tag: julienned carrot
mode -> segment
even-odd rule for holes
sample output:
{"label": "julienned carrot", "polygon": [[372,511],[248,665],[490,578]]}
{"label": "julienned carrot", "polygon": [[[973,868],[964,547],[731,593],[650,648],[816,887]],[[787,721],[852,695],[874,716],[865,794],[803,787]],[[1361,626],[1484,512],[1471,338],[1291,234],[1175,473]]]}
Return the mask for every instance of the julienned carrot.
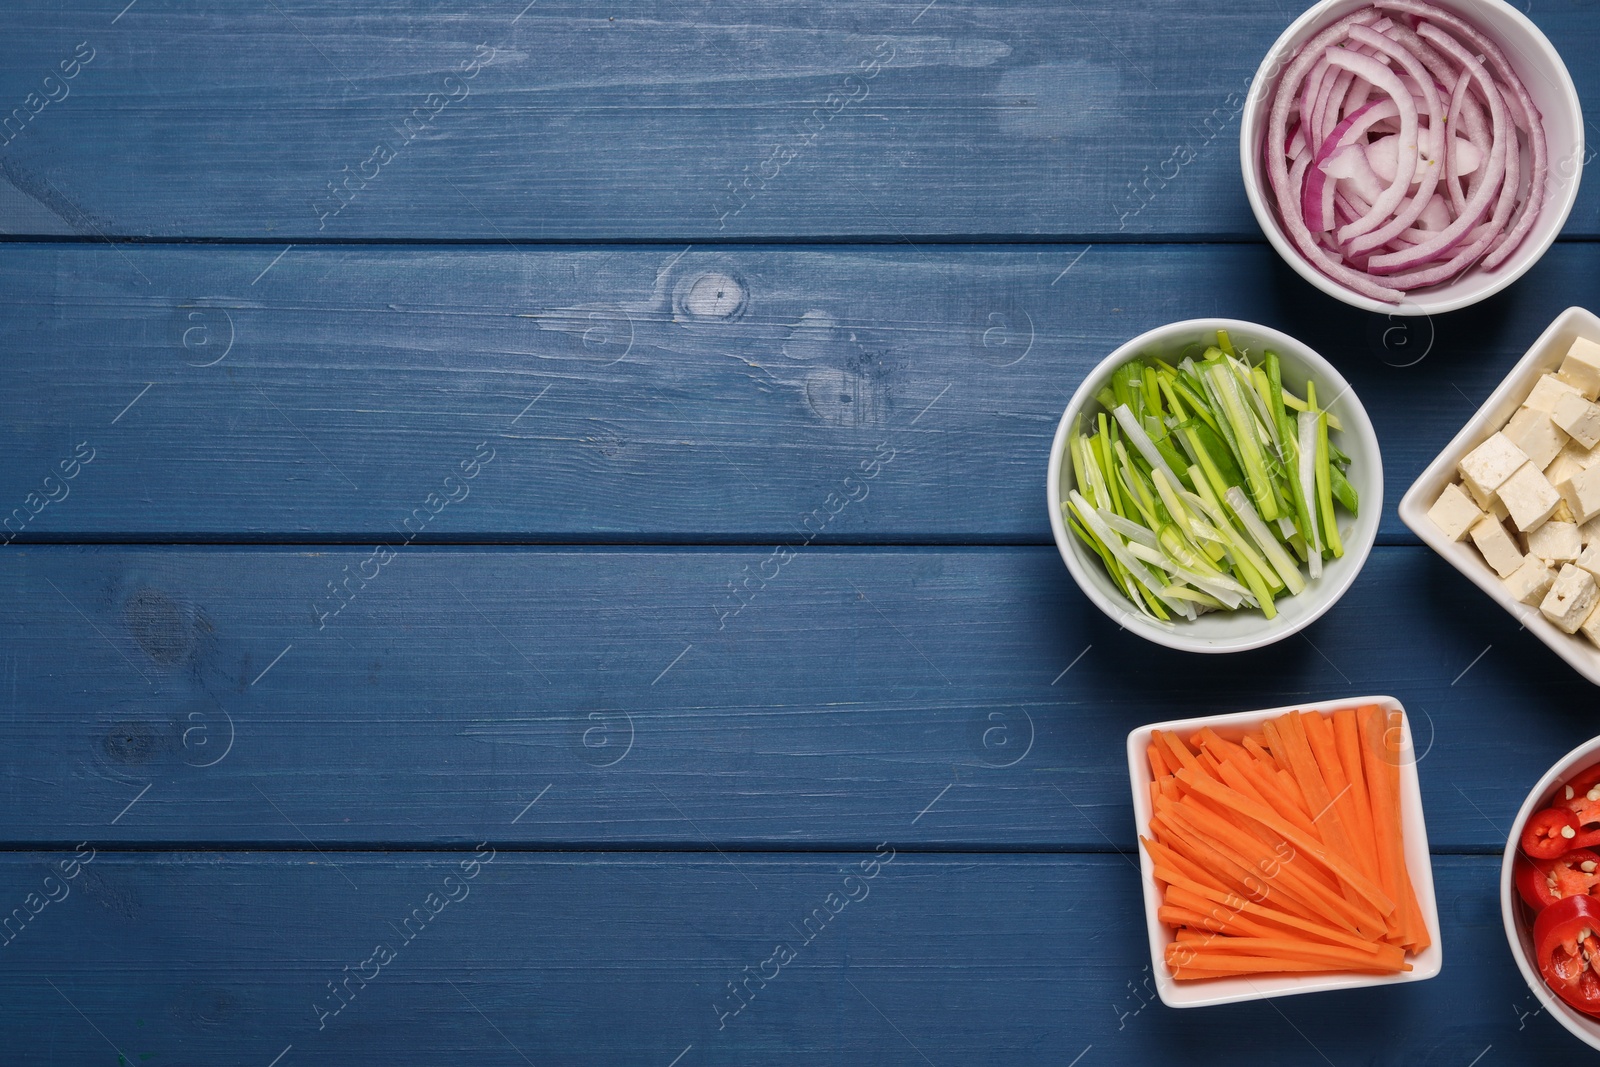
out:
{"label": "julienned carrot", "polygon": [[1385,765],[1389,781],[1389,797],[1395,798],[1388,814],[1393,825],[1392,846],[1395,856],[1398,898],[1404,905],[1405,925],[1408,932],[1405,944],[1418,951],[1426,948],[1430,940],[1410,878],[1404,854],[1402,815],[1398,799],[1400,792],[1400,766],[1403,754],[1401,741],[1404,729],[1401,712],[1396,711],[1387,716],[1389,727],[1384,733],[1386,753]]}
{"label": "julienned carrot", "polygon": [[1382,886],[1378,867],[1371,804],[1361,752],[1355,709],[1345,708],[1334,713],[1332,722],[1338,756],[1347,779],[1354,825],[1347,827],[1361,846],[1361,859],[1365,860],[1364,873]]}
{"label": "julienned carrot", "polygon": [[1142,837],[1140,841],[1150,855],[1153,864],[1160,864],[1183,873],[1187,877],[1198,883],[1210,886],[1220,891],[1228,891],[1228,882],[1200,864],[1182,854],[1168,843]]}
{"label": "julienned carrot", "polygon": [[[1300,785],[1306,801],[1311,805],[1313,823],[1318,826],[1321,839],[1329,853],[1344,857],[1352,855],[1353,849],[1338,813],[1334,796],[1323,774],[1323,769],[1312,749],[1299,711],[1291,711],[1284,719],[1279,729],[1293,774]],[[1354,903],[1360,891],[1347,880],[1344,895]],[[1390,911],[1379,905],[1380,916]]]}
{"label": "julienned carrot", "polygon": [[1254,956],[1219,953],[1175,943],[1166,952],[1167,963],[1174,968],[1174,977],[1212,977],[1230,974],[1287,972],[1355,971],[1377,973],[1394,973],[1410,966],[1388,967],[1378,963],[1362,965],[1327,960],[1287,959],[1274,956]]}
{"label": "julienned carrot", "polygon": [[1183,768],[1199,768],[1200,764],[1184,742],[1174,734],[1170,732],[1156,732],[1155,736],[1159,738],[1166,750],[1174,758],[1173,771]]}
{"label": "julienned carrot", "polygon": [[1274,909],[1263,903],[1256,903],[1234,896],[1203,895],[1185,886],[1173,885],[1168,888],[1168,898],[1174,905],[1210,914],[1220,908],[1222,915],[1235,915],[1243,921],[1254,921],[1266,926],[1275,926],[1285,931],[1274,936],[1290,936],[1356,947],[1373,943],[1358,936],[1315,921]]}
{"label": "julienned carrot", "polygon": [[1181,804],[1175,806],[1170,818],[1180,822],[1191,820],[1188,828],[1209,840],[1214,848],[1233,851],[1261,873],[1254,876],[1253,881],[1259,892],[1283,898],[1283,906],[1313,914],[1323,914],[1356,931],[1382,926],[1381,919],[1343,899],[1337,891],[1319,884],[1294,862],[1285,862],[1257,840],[1207,810],[1196,806],[1185,810]]}
{"label": "julienned carrot", "polygon": [[1262,763],[1270,769],[1278,769],[1278,764],[1266,745],[1265,734],[1261,735],[1246,735],[1242,742],[1243,746]]}
{"label": "julienned carrot", "polygon": [[[1255,761],[1247,759],[1232,761],[1225,765],[1224,783],[1238,789],[1238,785],[1229,780],[1229,772],[1249,782],[1255,787],[1255,793],[1265,804],[1308,834],[1315,834],[1316,828],[1308,816],[1301,808],[1297,800],[1285,792],[1280,781],[1273,777],[1270,771]],[[1250,794],[1242,789],[1238,790],[1243,793]]]}
{"label": "julienned carrot", "polygon": [[1177,776],[1179,781],[1223,805],[1262,824],[1279,835],[1298,852],[1303,852],[1328,870],[1349,889],[1346,898],[1355,897],[1350,903],[1364,908],[1374,908],[1380,917],[1394,910],[1394,904],[1380,889],[1367,879],[1343,856],[1332,852],[1267,809],[1255,804],[1222,784],[1192,773],[1186,770]]}
{"label": "julienned carrot", "polygon": [[1332,720],[1319,714],[1301,715],[1301,721],[1328,788],[1333,795],[1333,804],[1350,850],[1348,854],[1367,878],[1376,884],[1377,875],[1370,833],[1363,836],[1356,801],[1355,788],[1340,752]]}
{"label": "julienned carrot", "polygon": [[1256,973],[1391,973],[1408,969],[1405,950],[1420,951],[1430,940],[1405,864],[1399,799],[1398,716],[1394,724],[1378,708],[1344,709],[1329,716],[1295,712],[1264,723],[1259,733],[1225,738],[1209,727],[1183,738],[1166,731],[1154,732],[1147,750],[1152,776],[1151,838],[1141,839],[1151,858],[1164,898],[1157,917],[1175,933],[1166,958],[1174,978],[1184,981]]}
{"label": "julienned carrot", "polygon": [[1248,757],[1248,752],[1243,747],[1220,737],[1210,727],[1206,727],[1191,738],[1191,741],[1206,748],[1221,762],[1236,756],[1241,757]]}
{"label": "julienned carrot", "polygon": [[1398,946],[1377,943],[1366,949],[1329,945],[1286,939],[1246,937],[1208,938],[1204,950],[1209,954],[1250,955],[1268,955],[1279,959],[1349,965],[1355,967],[1398,971],[1405,968],[1404,951]]}
{"label": "julienned carrot", "polygon": [[1153,740],[1147,748],[1147,757],[1151,766],[1152,776],[1157,779],[1164,777],[1171,773],[1164,756],[1160,745]]}

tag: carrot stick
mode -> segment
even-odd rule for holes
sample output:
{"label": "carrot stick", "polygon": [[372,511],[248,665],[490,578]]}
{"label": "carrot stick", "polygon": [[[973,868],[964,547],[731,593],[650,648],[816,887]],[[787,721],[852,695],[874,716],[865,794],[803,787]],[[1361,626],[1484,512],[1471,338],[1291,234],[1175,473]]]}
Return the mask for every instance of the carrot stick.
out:
{"label": "carrot stick", "polygon": [[1267,747],[1265,735],[1247,735],[1242,742],[1243,746],[1262,763],[1272,769],[1278,769],[1280,765]]}
{"label": "carrot stick", "polygon": [[1161,745],[1153,739],[1147,748],[1147,755],[1151,769],[1152,777],[1158,779],[1166,776],[1171,773],[1162,751]]}
{"label": "carrot stick", "polygon": [[1181,872],[1198,883],[1211,885],[1218,890],[1227,891],[1229,887],[1227,880],[1218,876],[1202,865],[1177,852],[1173,847],[1161,841],[1140,837],[1141,843],[1149,854],[1153,863],[1161,864]]}
{"label": "carrot stick", "polygon": [[[1389,777],[1389,792],[1394,799],[1390,813],[1394,830],[1392,847],[1395,851],[1398,900],[1402,902],[1409,934],[1405,943],[1419,953],[1432,942],[1411,882],[1404,852],[1404,839],[1400,798],[1400,765],[1402,757],[1403,713],[1395,710],[1389,717],[1391,727],[1384,734],[1389,756],[1385,762]],[[1392,745],[1387,745],[1390,738],[1394,739]]]}
{"label": "carrot stick", "polygon": [[[1386,739],[1387,720],[1381,708],[1376,705],[1358,708],[1357,717],[1374,830],[1374,853],[1385,892],[1396,898],[1400,897],[1398,872],[1403,865],[1403,855],[1397,833],[1399,823],[1391,817],[1398,809],[1398,798],[1393,789],[1389,771]],[[1400,905],[1394,917],[1396,932],[1403,942],[1414,937],[1405,907]]]}
{"label": "carrot stick", "polygon": [[1307,738],[1327,786],[1333,797],[1332,803],[1350,848],[1347,854],[1370,880],[1376,878],[1375,859],[1371,849],[1371,837],[1361,835],[1353,786],[1340,755],[1332,721],[1322,714],[1313,713],[1301,716]]}
{"label": "carrot stick", "polygon": [[1377,962],[1363,965],[1319,959],[1286,959],[1264,956],[1233,955],[1174,943],[1166,951],[1166,960],[1174,970],[1174,977],[1180,977],[1186,972],[1210,972],[1207,977],[1219,973],[1261,973],[1315,971],[1357,971],[1375,973],[1391,973],[1410,968],[1404,963],[1397,967],[1389,967]]}
{"label": "carrot stick", "polygon": [[1250,801],[1235,791],[1221,784],[1192,773],[1185,769],[1176,776],[1189,787],[1239,813],[1260,823],[1279,835],[1300,853],[1308,856],[1346,884],[1362,901],[1360,909],[1374,908],[1380,917],[1393,911],[1395,906],[1392,900],[1341,856],[1325,849],[1322,845],[1267,809]]}
{"label": "carrot stick", "polygon": [[1292,773],[1281,768],[1274,771],[1274,779],[1285,796],[1293,801],[1297,807],[1304,815],[1305,819],[1309,822],[1313,814],[1312,810]]}
{"label": "carrot stick", "polygon": [[[1311,805],[1313,822],[1319,827],[1320,837],[1329,855],[1335,855],[1348,864],[1354,849],[1344,828],[1331,793],[1306,736],[1304,723],[1299,711],[1292,711],[1280,720],[1279,733],[1285,745],[1285,753],[1306,800]],[[1344,895],[1354,903],[1360,894],[1353,884],[1344,888]],[[1359,875],[1366,886],[1372,886],[1371,880]],[[1357,871],[1352,864],[1350,870]]]}
{"label": "carrot stick", "polygon": [[[1251,887],[1253,872],[1247,863],[1230,854],[1223,853],[1210,841],[1191,833],[1187,827],[1173,824],[1158,818],[1152,819],[1152,828],[1174,854],[1187,860],[1189,865],[1171,865],[1196,883],[1204,885],[1210,890],[1243,898],[1256,893]],[[1302,907],[1302,913],[1309,919],[1317,914],[1314,909]],[[1198,868],[1206,877],[1196,877],[1192,872]]]}
{"label": "carrot stick", "polygon": [[[1369,913],[1342,899],[1336,892],[1316,883],[1291,862],[1285,863],[1254,838],[1206,810],[1179,804],[1174,805],[1170,816],[1173,821],[1188,824],[1188,828],[1217,848],[1265,875],[1254,875],[1246,884],[1255,892],[1271,897],[1282,896],[1284,906],[1290,909],[1333,918],[1355,930],[1376,926],[1381,929],[1382,923]],[[1266,880],[1272,881],[1271,889],[1266,888]]]}
{"label": "carrot stick", "polygon": [[[1279,780],[1269,776],[1270,772],[1260,764],[1252,760],[1228,761],[1225,767],[1225,773],[1230,770],[1251,783],[1265,806],[1271,808],[1308,834],[1316,834],[1316,828],[1295,798],[1291,798],[1283,789]],[[1252,794],[1224,777],[1224,783],[1248,796]]]}
{"label": "carrot stick", "polygon": [[1358,967],[1374,967],[1398,971],[1404,964],[1404,952],[1399,947],[1385,944],[1372,944],[1369,950],[1321,944],[1306,941],[1275,938],[1233,937],[1213,937],[1206,944],[1206,952],[1246,955],[1266,955],[1285,960],[1303,960]]}
{"label": "carrot stick", "polygon": [[1339,761],[1346,777],[1350,800],[1347,826],[1358,843],[1364,873],[1376,883],[1381,884],[1377,858],[1371,806],[1361,752],[1358,728],[1354,709],[1346,708],[1335,711],[1332,722]]}
{"label": "carrot stick", "polygon": [[1326,925],[1236,897],[1226,897],[1221,901],[1202,896],[1182,886],[1169,886],[1167,898],[1173,905],[1211,915],[1220,909],[1222,916],[1231,916],[1242,922],[1253,922],[1264,928],[1276,927],[1283,931],[1272,935],[1299,937],[1356,947],[1371,945],[1371,941]]}
{"label": "carrot stick", "polygon": [[1195,734],[1191,741],[1209,750],[1220,762],[1236,756],[1246,759],[1249,754],[1242,746],[1218,736],[1209,726]]}
{"label": "carrot stick", "polygon": [[1334,802],[1334,793],[1324,776],[1322,762],[1310,744],[1305,717],[1298,711],[1292,711],[1282,719],[1279,728],[1291,770],[1310,808],[1313,823],[1317,825],[1324,844],[1343,857],[1350,857],[1352,849]]}
{"label": "carrot stick", "polygon": [[1180,738],[1171,732],[1161,731],[1155,734],[1168,752],[1174,758],[1173,769],[1188,768],[1199,769],[1200,765],[1194,755]]}

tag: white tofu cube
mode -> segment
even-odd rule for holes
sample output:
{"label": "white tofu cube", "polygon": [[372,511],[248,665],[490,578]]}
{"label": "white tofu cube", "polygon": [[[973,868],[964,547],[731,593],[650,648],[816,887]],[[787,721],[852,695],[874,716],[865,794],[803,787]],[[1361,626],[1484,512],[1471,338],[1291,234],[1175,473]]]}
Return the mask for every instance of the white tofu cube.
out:
{"label": "white tofu cube", "polygon": [[1503,579],[1504,584],[1513,597],[1521,603],[1537,606],[1548,593],[1556,577],[1556,571],[1543,561],[1530,555],[1511,575]]}
{"label": "white tofu cube", "polygon": [[1523,406],[1512,418],[1503,431],[1508,438],[1526,453],[1542,471],[1556,459],[1570,439],[1568,434],[1555,423],[1550,413]]}
{"label": "white tofu cube", "polygon": [[1589,449],[1600,445],[1600,407],[1576,393],[1560,398],[1550,416],[1550,420],[1584,448]]}
{"label": "white tofu cube", "polygon": [[1470,531],[1470,536],[1486,560],[1502,579],[1508,577],[1522,565],[1525,556],[1499,520],[1486,516],[1473,525]]}
{"label": "white tofu cube", "polygon": [[1541,472],[1530,463],[1519,469],[1498,488],[1499,496],[1508,509],[1512,521],[1521,532],[1530,533],[1550,518],[1562,501],[1562,496],[1548,481]]}
{"label": "white tofu cube", "polygon": [[1466,492],[1458,484],[1449,484],[1429,512],[1429,517],[1450,540],[1459,542],[1467,537],[1472,527],[1484,515]]}
{"label": "white tofu cube", "polygon": [[1556,521],[1577,524],[1575,516],[1571,510],[1565,498],[1563,498],[1551,516],[1549,521]]}
{"label": "white tofu cube", "polygon": [[1581,631],[1591,642],[1600,648],[1600,607],[1597,607],[1591,614],[1587,621],[1582,624]]}
{"label": "white tofu cube", "polygon": [[1586,546],[1600,543],[1600,515],[1585,523],[1580,525],[1580,537]]}
{"label": "white tofu cube", "polygon": [[1540,606],[1541,613],[1566,633],[1576,633],[1588,619],[1600,600],[1600,590],[1592,574],[1572,564],[1565,564]]}
{"label": "white tofu cube", "polygon": [[1592,574],[1600,582],[1600,543],[1592,543],[1585,548],[1576,561],[1576,565]]}
{"label": "white tofu cube", "polygon": [[1485,511],[1502,522],[1509,521],[1509,511],[1497,495],[1490,502]]}
{"label": "white tofu cube", "polygon": [[1600,466],[1584,469],[1571,476],[1560,485],[1559,491],[1570,508],[1576,521],[1584,525],[1600,515]]}
{"label": "white tofu cube", "polygon": [[1585,338],[1577,338],[1570,347],[1560,367],[1560,374],[1585,392],[1588,398],[1593,400],[1600,396],[1600,344]]}
{"label": "white tofu cube", "polygon": [[1582,396],[1582,389],[1555,375],[1547,373],[1541,376],[1525,402],[1525,406],[1550,413],[1554,411],[1556,404],[1563,396],[1572,395]]}
{"label": "white tofu cube", "polygon": [[1544,469],[1546,478],[1559,489],[1562,483],[1573,475],[1581,472],[1590,465],[1582,461],[1588,452],[1575,444],[1569,443]]}
{"label": "white tofu cube", "polygon": [[1560,563],[1576,561],[1584,549],[1579,534],[1579,526],[1575,523],[1552,519],[1527,535],[1527,546],[1530,554],[1550,563]]}
{"label": "white tofu cube", "polygon": [[1464,485],[1481,507],[1487,507],[1501,486],[1520,468],[1530,462],[1527,454],[1503,433],[1496,433],[1469,453],[1459,462],[1458,467]]}

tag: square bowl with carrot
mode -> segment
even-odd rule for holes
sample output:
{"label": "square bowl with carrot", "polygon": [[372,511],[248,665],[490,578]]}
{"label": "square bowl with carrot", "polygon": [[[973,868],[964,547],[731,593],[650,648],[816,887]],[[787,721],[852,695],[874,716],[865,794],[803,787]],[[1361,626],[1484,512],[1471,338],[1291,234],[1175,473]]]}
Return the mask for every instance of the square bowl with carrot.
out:
{"label": "square bowl with carrot", "polygon": [[1417,981],[1437,976],[1442,962],[1438,917],[1414,750],[1405,711],[1393,697],[1370,696],[1154,724],[1133,730],[1127,742],[1148,931],[1158,994],[1169,1007],[1207,1006],[1309,992]]}

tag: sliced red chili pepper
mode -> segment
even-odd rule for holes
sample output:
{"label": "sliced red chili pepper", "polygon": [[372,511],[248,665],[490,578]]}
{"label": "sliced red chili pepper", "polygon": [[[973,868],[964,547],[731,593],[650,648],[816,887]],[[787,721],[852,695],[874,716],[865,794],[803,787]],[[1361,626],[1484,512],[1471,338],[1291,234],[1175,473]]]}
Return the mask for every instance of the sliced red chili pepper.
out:
{"label": "sliced red chili pepper", "polygon": [[1513,880],[1520,896],[1536,913],[1568,895],[1596,895],[1596,888],[1600,886],[1600,853],[1581,848],[1570,850],[1558,858],[1531,860],[1520,854],[1513,861]]}
{"label": "sliced red chili pepper", "polygon": [[1566,808],[1577,815],[1580,823],[1587,826],[1600,825],[1600,764],[1583,772],[1558,791],[1553,806]]}
{"label": "sliced red chili pepper", "polygon": [[1518,853],[1513,862],[1513,880],[1519,895],[1529,907],[1538,913],[1559,899],[1548,884],[1544,875],[1525,854]]}
{"label": "sliced red chili pepper", "polygon": [[1564,807],[1550,807],[1537,812],[1530,816],[1521,837],[1521,849],[1529,856],[1536,859],[1555,859],[1576,846],[1576,839],[1580,826],[1576,814]]}
{"label": "sliced red chili pepper", "polygon": [[1600,1015],[1600,976],[1595,973],[1594,962],[1600,959],[1600,942],[1595,939],[1595,932],[1600,929],[1600,901],[1585,895],[1562,898],[1539,912],[1534,924],[1534,944],[1540,972],[1550,987],[1563,1001],[1586,1014]]}

